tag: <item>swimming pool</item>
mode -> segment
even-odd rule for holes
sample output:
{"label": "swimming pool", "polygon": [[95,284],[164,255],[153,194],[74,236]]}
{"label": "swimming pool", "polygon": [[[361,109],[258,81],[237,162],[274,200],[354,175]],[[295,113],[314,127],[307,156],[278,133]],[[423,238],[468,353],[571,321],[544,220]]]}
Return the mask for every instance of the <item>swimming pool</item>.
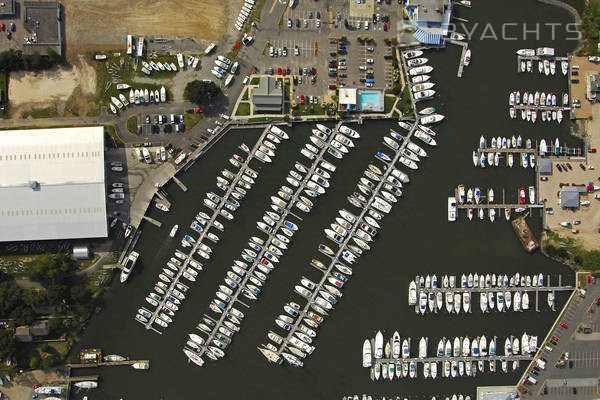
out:
{"label": "swimming pool", "polygon": [[381,101],[382,103],[382,93],[379,91],[362,91],[360,94],[361,111],[383,111]]}

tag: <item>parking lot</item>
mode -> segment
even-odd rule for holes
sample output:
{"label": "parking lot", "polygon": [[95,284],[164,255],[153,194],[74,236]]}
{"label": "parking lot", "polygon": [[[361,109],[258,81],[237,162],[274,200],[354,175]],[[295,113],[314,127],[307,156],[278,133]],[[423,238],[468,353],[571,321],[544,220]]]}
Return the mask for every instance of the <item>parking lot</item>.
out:
{"label": "parking lot", "polygon": [[[367,0],[357,5],[355,1],[345,0],[331,3],[319,2],[300,2],[292,9],[279,5],[281,11],[268,12],[264,10],[259,29],[263,33],[258,37],[267,39],[263,42],[256,43],[263,52],[250,62],[258,66],[259,72],[277,74],[279,68],[286,71],[288,67],[296,83],[293,89],[295,99],[299,101],[302,95],[322,98],[325,102],[333,92],[329,90],[342,86],[388,88],[392,87],[392,47],[384,42],[395,39],[395,25],[398,19],[398,4],[388,1]],[[312,75],[299,75],[299,68],[314,68],[316,73],[315,83],[312,85]],[[281,26],[278,18],[282,16]]]}
{"label": "parking lot", "polygon": [[181,114],[151,114],[137,115],[138,135],[145,136],[149,136],[153,134],[157,134],[164,133],[162,134],[185,133],[185,119],[183,113]]}
{"label": "parking lot", "polygon": [[533,378],[533,383],[525,384],[531,391],[522,398],[537,398],[550,400],[569,399],[594,399],[598,397],[598,368],[600,368],[600,349],[594,335],[581,333],[583,327],[590,327],[599,322],[600,310],[596,300],[600,295],[600,284],[597,280],[588,285],[585,294],[577,291],[567,308],[550,334],[550,340],[540,346],[540,358],[545,364],[543,368],[538,365],[527,370],[526,375]]}

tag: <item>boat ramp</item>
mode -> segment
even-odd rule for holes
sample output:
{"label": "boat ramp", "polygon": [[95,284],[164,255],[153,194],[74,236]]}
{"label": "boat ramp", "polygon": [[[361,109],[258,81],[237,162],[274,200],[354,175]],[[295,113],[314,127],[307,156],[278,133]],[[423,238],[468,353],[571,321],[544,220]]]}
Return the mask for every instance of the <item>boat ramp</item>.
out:
{"label": "boat ramp", "polygon": [[[184,261],[182,266],[173,278],[166,292],[168,293],[175,289],[183,274],[187,269],[190,262],[200,246],[202,242],[206,237],[216,218],[220,215],[220,211],[231,194],[247,168],[248,168],[251,161],[255,159],[254,155],[267,135],[270,131],[268,126],[262,133],[246,159],[242,163],[237,173],[220,200],[200,235],[195,244],[191,246],[191,250]],[[153,327],[153,323],[158,316],[160,311],[168,300],[166,296],[164,296],[146,323],[136,320],[144,325],[148,330],[152,330],[162,335],[161,331]],[[262,161],[256,158],[256,160]]]}
{"label": "boat ramp", "polygon": [[284,210],[280,215],[280,217],[272,227],[271,231],[264,230],[259,227],[257,228],[267,235],[265,242],[252,263],[249,266],[241,281],[238,283],[234,293],[230,297],[229,303],[225,304],[219,318],[215,319],[204,314],[204,317],[209,318],[215,324],[211,328],[211,332],[207,334],[205,345],[201,346],[199,351],[185,346],[184,350],[195,352],[200,358],[208,351],[207,346],[212,344],[216,338],[216,334],[220,332],[221,328],[229,329],[224,326],[224,322],[228,320],[228,316],[235,304],[239,303],[248,308],[250,308],[245,302],[240,300],[240,295],[243,295],[240,289],[245,287],[254,270],[264,257],[277,233],[283,228],[286,220],[290,215],[301,221],[301,219],[291,212],[291,208],[295,205],[307,184],[323,160],[325,155],[343,122],[344,121],[340,121],[332,132],[325,144],[319,151],[300,183],[295,192],[287,203],[287,207],[280,207]]}
{"label": "boat ramp", "polygon": [[[353,235],[349,235],[339,244],[339,249],[334,256],[329,256],[331,260],[325,271],[315,267],[318,270],[324,274],[313,291],[306,304],[299,312],[299,314],[287,335],[283,340],[276,353],[280,356],[286,350],[290,343],[290,339],[294,337],[294,333],[299,330],[299,325],[307,315],[311,307],[315,300],[319,295],[319,293],[328,280],[337,263],[339,263],[343,252],[346,251],[346,247],[352,239]],[[413,134],[418,128],[416,123],[414,123],[406,138],[402,142],[399,149],[395,153],[391,161],[387,163],[386,168],[380,181],[376,183],[376,186],[366,205],[361,210],[357,216],[356,221],[353,225],[352,232],[356,231],[359,224],[363,221],[363,217],[367,214],[375,197],[380,191],[384,184],[388,182],[386,179],[391,173],[395,164],[396,164],[402,155],[402,151],[410,141]]]}

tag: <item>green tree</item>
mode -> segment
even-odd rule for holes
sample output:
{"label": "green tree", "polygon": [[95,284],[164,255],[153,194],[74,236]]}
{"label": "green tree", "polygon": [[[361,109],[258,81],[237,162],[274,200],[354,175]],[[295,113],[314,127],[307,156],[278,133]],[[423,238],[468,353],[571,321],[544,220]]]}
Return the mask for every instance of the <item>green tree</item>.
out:
{"label": "green tree", "polygon": [[12,330],[2,329],[0,332],[0,361],[7,360],[11,359],[15,354],[16,348]]}
{"label": "green tree", "polygon": [[68,292],[66,286],[62,284],[51,284],[47,289],[47,296],[49,303],[54,304],[59,303],[66,300]]}
{"label": "green tree", "polygon": [[63,282],[65,278],[75,270],[76,265],[72,259],[65,254],[58,253],[60,254],[44,254],[39,256],[31,265],[29,271],[29,278],[33,280],[44,282],[57,283]]}
{"label": "green tree", "polygon": [[90,303],[91,299],[91,294],[87,288],[83,285],[77,285],[72,287],[71,287],[69,292],[71,301],[74,304],[85,305]]}
{"label": "green tree", "polygon": [[204,102],[217,95],[221,92],[221,88],[213,82],[207,82],[198,80],[194,80],[187,84],[184,90],[184,98],[187,100],[196,104],[201,104]]}

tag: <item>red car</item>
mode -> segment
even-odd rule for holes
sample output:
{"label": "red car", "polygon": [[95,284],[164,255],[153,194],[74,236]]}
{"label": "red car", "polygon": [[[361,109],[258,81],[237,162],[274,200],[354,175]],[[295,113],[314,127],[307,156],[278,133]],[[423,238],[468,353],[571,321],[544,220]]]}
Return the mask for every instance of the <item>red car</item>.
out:
{"label": "red car", "polygon": [[306,96],[302,95],[300,97],[300,102],[301,104],[305,104],[305,97]]}
{"label": "red car", "polygon": [[33,389],[37,389],[37,388],[41,387],[41,383],[37,383],[34,387],[33,385]]}
{"label": "red car", "polygon": [[562,322],[561,321],[560,326],[566,329],[568,328],[568,325]]}
{"label": "red car", "polygon": [[560,340],[556,337],[554,336],[553,336],[552,335],[551,339],[557,342]]}
{"label": "red car", "polygon": [[387,31],[388,30],[388,26],[387,23],[384,22],[383,27],[384,31]]}
{"label": "red car", "polygon": [[289,67],[287,67],[287,75],[290,75],[291,73],[291,71]]}
{"label": "red car", "polygon": [[282,74],[284,76],[286,76],[287,73],[286,69],[283,69]]}
{"label": "red car", "polygon": [[573,169],[571,165],[569,164],[571,163],[566,163],[566,164],[570,171],[571,170]]}
{"label": "red car", "polygon": [[281,67],[278,67],[278,71],[277,69],[278,73],[278,75],[282,75],[282,71]]}
{"label": "red car", "polygon": [[3,23],[1,24],[0,25],[0,29],[1,31],[5,31],[6,28],[4,23]]}
{"label": "red car", "polygon": [[328,86],[330,90],[331,89],[336,89],[336,85],[332,84]]}

